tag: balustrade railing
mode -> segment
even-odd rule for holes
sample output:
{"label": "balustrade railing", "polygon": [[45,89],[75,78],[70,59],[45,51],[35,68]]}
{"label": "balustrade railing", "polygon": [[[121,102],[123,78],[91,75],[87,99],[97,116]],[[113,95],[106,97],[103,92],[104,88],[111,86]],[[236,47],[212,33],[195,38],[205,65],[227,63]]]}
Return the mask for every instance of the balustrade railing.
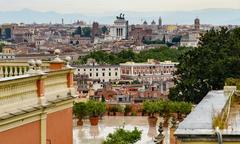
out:
{"label": "balustrade railing", "polygon": [[[26,73],[29,69],[28,63],[24,61],[12,61],[8,62],[2,61],[4,62],[0,62],[0,78],[2,77],[6,77],[17,76],[26,74]],[[49,63],[47,62],[43,62],[42,66],[41,64],[41,69],[44,71],[48,69],[49,67]]]}
{"label": "balustrade railing", "polygon": [[[1,78],[0,81],[0,115],[5,114],[3,113],[11,112],[15,110],[19,110],[23,109],[27,107],[35,107],[41,105],[41,99],[45,99],[46,104],[47,103],[53,101],[59,98],[63,98],[69,96],[69,93],[71,93],[71,97],[74,94],[73,91],[74,88],[68,86],[68,79],[67,75],[70,73],[74,73],[72,69],[61,69],[63,70],[55,71],[49,71],[45,73],[39,74],[25,74],[20,76],[10,77]],[[38,83],[39,79],[43,81],[43,88],[41,88],[43,90],[43,94],[41,97],[38,93],[40,89]]]}

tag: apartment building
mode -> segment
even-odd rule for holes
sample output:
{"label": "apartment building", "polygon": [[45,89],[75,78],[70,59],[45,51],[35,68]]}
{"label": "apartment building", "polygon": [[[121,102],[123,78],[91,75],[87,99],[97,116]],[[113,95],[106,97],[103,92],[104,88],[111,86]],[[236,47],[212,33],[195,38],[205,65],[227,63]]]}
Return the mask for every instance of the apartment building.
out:
{"label": "apartment building", "polygon": [[152,59],[149,59],[146,63],[142,63],[128,62],[120,64],[121,74],[121,78],[126,79],[130,79],[137,80],[145,82],[150,82],[150,83],[154,82],[172,80],[173,78],[173,74],[176,70],[176,65],[179,63],[169,61],[159,62]]}
{"label": "apartment building", "polygon": [[99,80],[101,82],[110,82],[121,79],[120,78],[120,66],[116,65],[99,64],[94,61],[96,60],[90,60],[84,65],[75,65],[76,68],[75,75],[79,74],[82,75],[86,75],[91,79]]}

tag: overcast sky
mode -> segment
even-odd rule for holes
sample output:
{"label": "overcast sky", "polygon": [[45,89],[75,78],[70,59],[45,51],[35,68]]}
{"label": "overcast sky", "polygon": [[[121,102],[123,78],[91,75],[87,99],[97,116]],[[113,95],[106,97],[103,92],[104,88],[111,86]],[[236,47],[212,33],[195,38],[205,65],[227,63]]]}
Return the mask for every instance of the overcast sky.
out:
{"label": "overcast sky", "polygon": [[87,13],[93,13],[113,11],[119,11],[117,10],[126,11],[167,11],[190,10],[195,10],[209,8],[229,8],[240,9],[240,0],[0,0],[1,7],[0,11],[5,11],[20,10],[26,8],[41,11],[54,11],[64,13],[76,12]]}

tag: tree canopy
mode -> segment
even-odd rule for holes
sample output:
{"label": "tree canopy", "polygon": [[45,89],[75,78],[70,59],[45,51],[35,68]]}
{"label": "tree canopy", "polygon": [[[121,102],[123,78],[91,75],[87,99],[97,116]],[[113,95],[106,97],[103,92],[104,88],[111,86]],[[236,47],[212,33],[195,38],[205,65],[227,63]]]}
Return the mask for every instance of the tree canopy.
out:
{"label": "tree canopy", "polygon": [[124,63],[128,61],[141,62],[146,62],[148,58],[149,59],[153,59],[161,61],[169,60],[173,61],[177,61],[179,56],[187,51],[191,49],[192,48],[188,48],[182,47],[177,49],[173,49],[166,47],[162,47],[164,48],[158,48],[147,50],[141,51],[140,53],[136,53],[131,50],[124,50],[118,53],[107,53],[102,51],[98,51],[92,52],[89,54],[80,59],[79,60],[78,62],[83,64],[84,62],[85,64],[88,58],[93,58],[99,63],[115,64]]}
{"label": "tree canopy", "polygon": [[85,27],[83,28],[82,29],[82,36],[87,37],[91,37],[91,28],[89,27]]}
{"label": "tree canopy", "polygon": [[102,33],[104,34],[108,33],[108,28],[105,26],[104,25],[101,29]]}
{"label": "tree canopy", "polygon": [[80,26],[78,27],[77,27],[73,34],[74,35],[79,35],[85,37],[91,37],[91,31],[92,31],[90,27],[85,27],[81,28]]}
{"label": "tree canopy", "polygon": [[239,60],[240,52],[240,28],[230,30],[224,27],[219,30],[212,29],[202,36],[200,39],[199,47],[189,51],[180,56],[179,61],[179,65],[177,66],[177,70],[175,74],[176,79],[175,80],[176,87],[172,88],[170,92],[169,98],[173,100],[178,100],[191,102],[196,103],[200,102],[205,95],[211,90],[217,90],[223,88],[225,79],[231,77],[236,78],[240,78],[240,58]]}
{"label": "tree canopy", "polygon": [[82,29],[79,25],[79,27],[77,27],[73,34],[76,35],[82,35]]}

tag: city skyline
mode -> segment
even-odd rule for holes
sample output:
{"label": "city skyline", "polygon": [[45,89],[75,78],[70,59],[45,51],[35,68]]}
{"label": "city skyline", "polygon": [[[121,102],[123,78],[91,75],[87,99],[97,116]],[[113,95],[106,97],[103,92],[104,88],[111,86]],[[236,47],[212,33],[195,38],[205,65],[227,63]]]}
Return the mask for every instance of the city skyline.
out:
{"label": "city skyline", "polygon": [[146,21],[150,24],[153,20],[158,21],[159,17],[162,17],[163,21],[163,24],[192,24],[194,19],[198,17],[201,19],[201,24],[225,25],[232,24],[240,24],[240,9],[220,9],[214,8],[216,9],[207,9],[188,11],[178,11],[174,12],[166,11],[142,12],[124,11],[116,11],[105,13],[92,14],[76,13],[60,13],[53,11],[43,12],[35,10],[27,9],[11,11],[0,11],[0,23],[57,23],[61,23],[63,18],[65,24],[76,22],[78,20],[82,20],[90,24],[94,21],[96,21],[102,24],[111,24],[114,20],[115,16],[119,15],[120,13],[124,13],[130,24],[140,24]]}
{"label": "city skyline", "polygon": [[92,0],[88,1],[84,0],[50,0],[52,1],[44,0],[22,0],[20,4],[18,0],[0,0],[0,3],[5,6],[1,8],[1,11],[15,11],[25,9],[30,9],[43,12],[49,11],[53,11],[61,13],[83,13],[87,14],[92,13],[102,13],[114,11],[134,11],[138,12],[143,11],[141,12],[162,11],[188,11],[205,9],[212,8],[223,8],[240,9],[240,0],[204,0],[200,1],[184,0],[178,1],[180,0],[171,0],[167,1],[161,0],[154,0],[142,1],[130,0],[132,1],[124,0],[119,1],[115,0]]}

